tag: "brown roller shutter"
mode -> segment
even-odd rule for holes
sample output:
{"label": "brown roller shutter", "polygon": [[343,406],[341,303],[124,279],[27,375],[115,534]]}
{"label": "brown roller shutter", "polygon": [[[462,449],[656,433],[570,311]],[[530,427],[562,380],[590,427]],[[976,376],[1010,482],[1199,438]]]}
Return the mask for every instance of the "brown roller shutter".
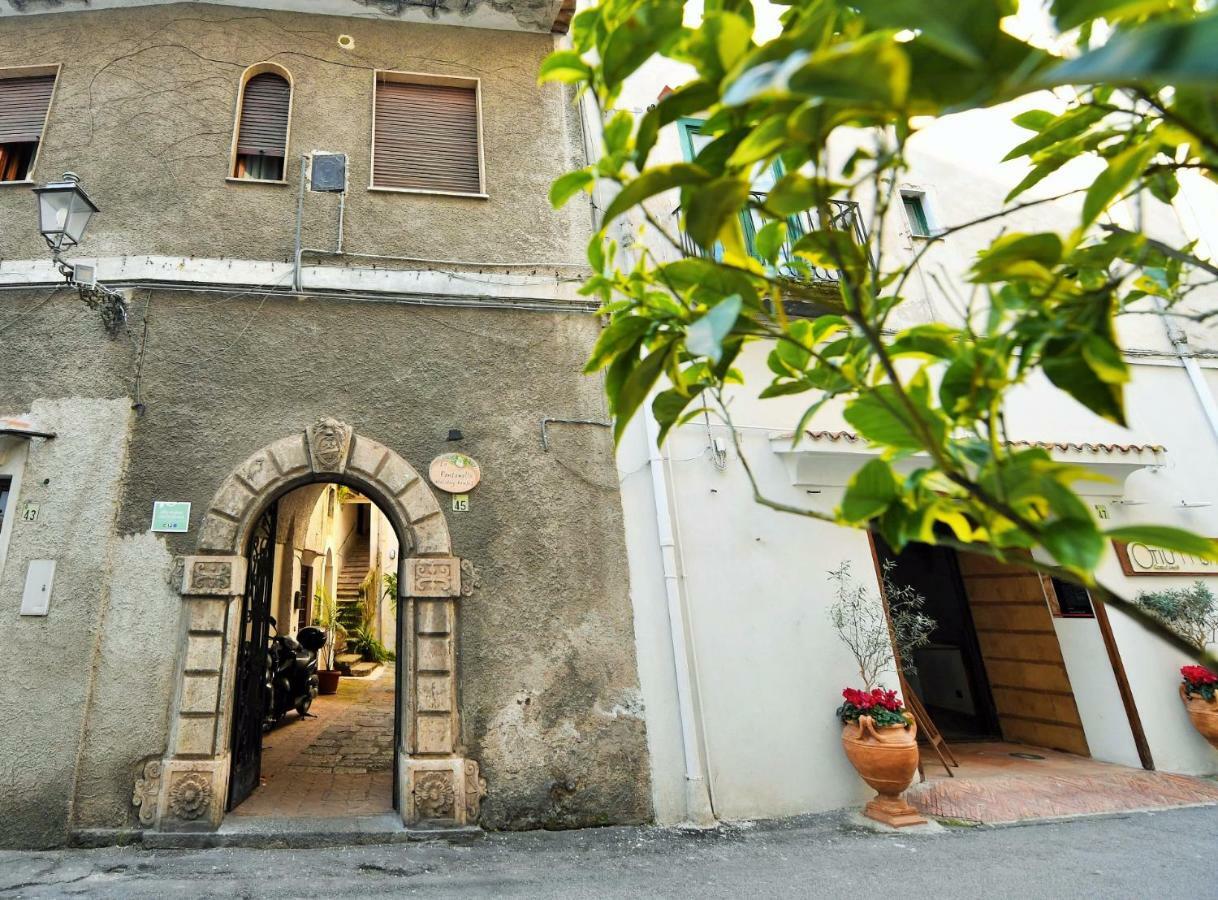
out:
{"label": "brown roller shutter", "polygon": [[379,187],[476,193],[482,192],[479,160],[477,95],[474,87],[394,82],[379,82],[376,87],[375,151],[373,185]]}
{"label": "brown roller shutter", "polygon": [[290,102],[290,87],[285,78],[273,73],[262,73],[250,78],[244,88],[237,148],[237,155],[262,155],[280,157],[285,156]]}
{"label": "brown roller shutter", "polygon": [[0,143],[23,143],[40,141],[55,82],[54,74],[22,78],[0,78]]}

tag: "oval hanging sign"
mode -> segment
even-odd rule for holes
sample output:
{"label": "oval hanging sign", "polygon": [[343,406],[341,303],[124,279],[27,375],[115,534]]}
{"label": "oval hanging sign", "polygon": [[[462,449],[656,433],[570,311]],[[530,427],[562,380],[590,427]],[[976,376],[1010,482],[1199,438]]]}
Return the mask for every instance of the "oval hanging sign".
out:
{"label": "oval hanging sign", "polygon": [[434,486],[449,493],[465,493],[479,484],[481,476],[480,467],[474,459],[464,454],[454,452],[440,455],[431,462],[429,469],[429,478]]}

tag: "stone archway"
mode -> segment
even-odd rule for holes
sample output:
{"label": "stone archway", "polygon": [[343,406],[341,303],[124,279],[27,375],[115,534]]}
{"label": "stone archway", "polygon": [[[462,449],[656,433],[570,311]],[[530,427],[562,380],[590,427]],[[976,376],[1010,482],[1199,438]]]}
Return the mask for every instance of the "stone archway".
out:
{"label": "stone archway", "polygon": [[288,491],[305,484],[331,480],[355,488],[376,502],[397,531],[401,548],[398,572],[400,621],[398,654],[404,690],[398,691],[397,802],[404,824],[427,822],[474,823],[485,787],[476,762],[463,757],[457,701],[456,633],[463,564],[453,555],[446,521],[437,501],[420,474],[395,452],[333,419],[321,419],[302,433],[284,438],[252,454],[219,486],[203,518],[196,553],[183,559],[180,589],[185,605],[178,682],[172,706],[168,748],[163,758],[147,761],[133,796],[143,824],[174,831],[216,829],[224,817],[230,764],[229,755],[239,618],[246,573],[245,550],[250,531],[265,507]]}

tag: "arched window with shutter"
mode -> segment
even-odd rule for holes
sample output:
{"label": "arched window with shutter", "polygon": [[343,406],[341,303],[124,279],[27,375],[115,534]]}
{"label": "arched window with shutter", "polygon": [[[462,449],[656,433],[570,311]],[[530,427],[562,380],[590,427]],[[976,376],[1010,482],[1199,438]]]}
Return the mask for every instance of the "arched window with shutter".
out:
{"label": "arched window with shutter", "polygon": [[242,76],[235,121],[230,175],[233,179],[272,182],[280,182],[284,180],[290,121],[292,90],[291,78],[286,69],[272,63],[261,63],[247,68]]}

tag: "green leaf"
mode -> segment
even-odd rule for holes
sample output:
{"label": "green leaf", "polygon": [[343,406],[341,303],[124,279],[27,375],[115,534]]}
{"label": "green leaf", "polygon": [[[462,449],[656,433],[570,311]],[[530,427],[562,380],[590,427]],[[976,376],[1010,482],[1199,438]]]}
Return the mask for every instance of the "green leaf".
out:
{"label": "green leaf", "polygon": [[[881,385],[870,392],[859,396],[848,404],[843,413],[845,419],[862,437],[875,444],[902,450],[918,449],[923,447],[923,442],[907,412],[903,407],[891,385]],[[940,444],[946,435],[946,425],[928,410],[925,417],[933,439]]]}
{"label": "green leaf", "polygon": [[613,319],[600,335],[584,368],[584,372],[588,374],[598,371],[611,363],[623,352],[639,342],[654,323],[652,319],[638,315],[619,315]]}
{"label": "green leaf", "polygon": [[1206,560],[1218,562],[1218,541],[1180,529],[1168,526],[1154,525],[1134,525],[1119,527],[1107,530],[1104,534],[1110,539],[1127,543],[1143,543],[1166,550],[1190,554]]}
{"label": "green leaf", "polygon": [[1101,47],[1052,68],[1036,80],[1039,87],[1075,84],[1139,85],[1148,86],[1170,85],[1178,88],[1193,86],[1211,91],[1218,78],[1218,53],[1213,52],[1218,43],[1218,14],[1212,13],[1196,18],[1119,31]]}
{"label": "green leaf", "polygon": [[759,256],[769,264],[774,265],[782,248],[786,244],[788,231],[787,224],[784,220],[774,220],[765,224],[756,234],[754,243]]}
{"label": "green leaf", "polygon": [[662,444],[669,430],[681,419],[683,411],[703,390],[703,386],[696,386],[691,392],[686,393],[673,389],[662,391],[655,396],[652,403],[652,413],[660,427],[657,442]]}
{"label": "green leaf", "polygon": [[1051,10],[1059,29],[1066,31],[1097,18],[1105,18],[1115,20],[1132,15],[1141,15],[1162,11],[1176,4],[1171,0],[1053,0]]}
{"label": "green leaf", "polygon": [[595,181],[595,175],[588,169],[581,169],[564,174],[555,181],[551,187],[549,194],[549,199],[554,209],[562,206],[573,196],[583,190],[589,189]]}
{"label": "green leaf", "polygon": [[643,169],[657,139],[659,129],[684,116],[695,114],[713,105],[719,97],[716,85],[702,81],[694,81],[681,86],[663,98],[641,118],[636,138],[635,164],[639,171]]}
{"label": "green leaf", "polygon": [[605,125],[603,131],[603,139],[605,147],[609,154],[615,154],[625,150],[627,142],[633,129],[633,116],[628,111],[620,110]]}
{"label": "green leaf", "polygon": [[631,368],[623,379],[614,399],[612,411],[614,419],[614,435],[615,443],[620,441],[621,437],[634,414],[650,392],[665,369],[674,351],[673,343],[668,342],[654,349],[636,365]]}
{"label": "green leaf", "polygon": [[577,83],[590,79],[592,70],[589,65],[582,60],[580,53],[572,50],[561,50],[550,53],[543,61],[539,70],[538,83],[550,82]]}
{"label": "green leaf", "polygon": [[716,363],[720,361],[722,354],[722,342],[734,326],[742,308],[742,299],[740,295],[734,294],[725,298],[689,326],[686,332],[686,349],[695,356],[706,356]]}
{"label": "green leaf", "polygon": [[610,95],[616,95],[625,79],[640,67],[649,57],[674,43],[683,36],[682,28],[683,5],[669,0],[642,0],[627,20],[618,23],[609,33],[602,50],[600,71]]}
{"label": "green leaf", "polygon": [[1052,112],[1037,109],[1023,112],[1013,117],[1012,122],[1022,128],[1038,132],[1046,128],[1056,117]]}
{"label": "green leaf", "polygon": [[1051,523],[1042,531],[1042,542],[1045,547],[1062,566],[1081,572],[1091,572],[1099,562],[1104,550],[1105,543],[1104,537],[1092,521],[1077,519],[1062,519]]}
{"label": "green leaf", "polygon": [[1076,137],[1086,131],[1089,127],[1102,119],[1108,114],[1105,110],[1089,105],[1071,109],[1056,118],[1050,123],[1043,127],[1037,135],[1018,145],[1005,155],[1003,162],[1035,153],[1068,139]]}
{"label": "green leaf", "polygon": [[701,246],[706,249],[713,247],[725,225],[735,217],[748,201],[750,186],[747,180],[727,175],[702,185],[690,196],[684,210],[685,228],[688,234]]}
{"label": "green leaf", "polygon": [[853,280],[861,280],[865,275],[868,268],[868,263],[863,251],[849,232],[834,230],[816,230],[806,234],[799,239],[791,249],[794,254],[809,261],[816,267],[845,270]]}
{"label": "green leaf", "polygon": [[1131,147],[1111,159],[1105,171],[1098,176],[1087,191],[1083,206],[1082,225],[1089,225],[1121,194],[1140,176],[1152,157],[1156,154],[1158,148],[1155,142],[1149,141]]}
{"label": "green leaf", "polygon": [[898,495],[898,483],[889,463],[881,459],[872,459],[853,475],[846,488],[838,513],[843,520],[852,524],[865,522],[883,513]]}
{"label": "green leaf", "polygon": [[972,271],[972,280],[980,282],[1004,280],[1013,276],[1023,276],[1042,277],[1061,261],[1063,246],[1061,238],[1054,232],[1030,234],[1016,233],[1002,236],[979,254]]}
{"label": "green leaf", "polygon": [[1120,350],[1109,338],[1098,333],[1091,333],[1086,336],[1082,344],[1082,354],[1091,369],[1101,381],[1111,384],[1123,384],[1129,380],[1129,372]]}
{"label": "green leaf", "polygon": [[1036,164],[1031,170],[1005,197],[1004,203],[1008,203],[1059,169],[1069,161],[1071,157],[1063,155],[1050,157]]}
{"label": "green leaf", "polygon": [[1042,364],[1043,373],[1055,385],[1096,414],[1120,425],[1126,425],[1124,409],[1122,384],[1106,382],[1096,375],[1077,345],[1065,340],[1054,340],[1046,344]]}
{"label": "green leaf", "polygon": [[847,103],[878,104],[886,108],[899,107],[904,104],[910,85],[910,60],[890,34],[873,32],[854,41],[835,45],[824,51],[815,54],[801,67],[790,75],[790,89],[806,96]]}
{"label": "green leaf", "polygon": [[736,148],[728,160],[728,166],[742,167],[770,157],[785,147],[788,142],[786,113],[785,112],[767,118],[751,131],[748,135]]}
{"label": "green leaf", "polygon": [[626,184],[610,204],[605,213],[604,224],[607,225],[624,212],[652,196],[677,187],[706,182],[710,176],[699,166],[687,163],[675,163],[651,168]]}

